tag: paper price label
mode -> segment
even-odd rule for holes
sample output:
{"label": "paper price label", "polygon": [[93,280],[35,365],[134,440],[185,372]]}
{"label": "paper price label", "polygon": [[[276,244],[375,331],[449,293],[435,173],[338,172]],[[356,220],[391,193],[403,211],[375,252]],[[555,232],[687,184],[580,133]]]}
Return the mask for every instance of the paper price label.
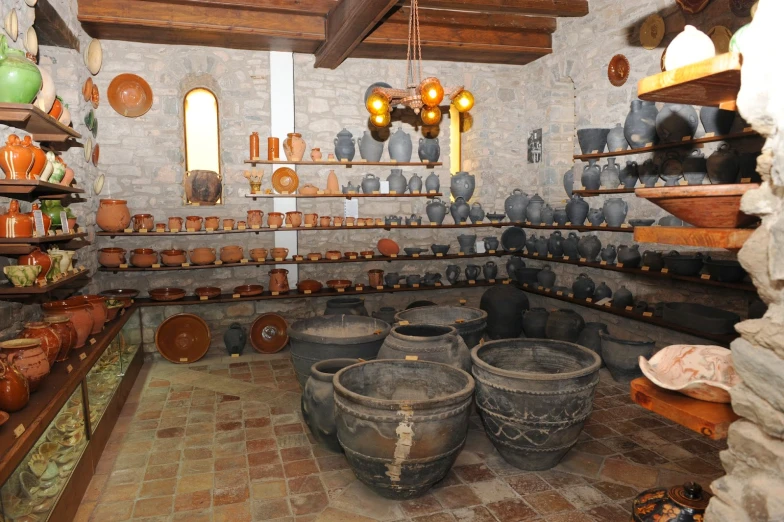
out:
{"label": "paper price label", "polygon": [[378,290],[383,290],[384,286],[383,288],[383,285],[380,285],[375,287],[377,291]]}
{"label": "paper price label", "polygon": [[641,269],[643,271],[649,271],[650,269],[650,267],[648,266],[642,266]]}
{"label": "paper price label", "polygon": [[14,430],[14,434],[16,438],[20,437],[25,431],[25,429],[24,425],[20,424]]}
{"label": "paper price label", "polygon": [[399,289],[400,287],[400,285],[398,284],[396,284],[394,285],[393,286],[394,289]]}
{"label": "paper price label", "polygon": [[204,301],[208,300],[208,296],[201,296],[199,297],[200,301]]}
{"label": "paper price label", "polygon": [[238,225],[238,230],[245,230],[247,229],[246,225]]}
{"label": "paper price label", "polygon": [[150,267],[155,268],[161,268],[161,265],[159,263],[155,263]]}
{"label": "paper price label", "polygon": [[122,232],[127,233],[132,233],[135,231],[131,228],[127,228]]}
{"label": "paper price label", "polygon": [[403,320],[398,323],[402,326],[405,326],[410,324],[409,321],[405,320]]}
{"label": "paper price label", "polygon": [[278,291],[272,291],[271,294],[272,296],[276,296],[280,295],[280,292]]}
{"label": "paper price label", "polygon": [[130,266],[126,263],[124,263],[119,265],[119,268],[124,269],[130,268],[128,267]]}
{"label": "paper price label", "polygon": [[586,302],[591,303],[593,302],[592,298],[589,297],[585,299]]}
{"label": "paper price label", "polygon": [[237,293],[233,293],[235,294],[232,294],[232,298],[236,299],[241,297],[241,295]]}
{"label": "paper price label", "polygon": [[240,354],[233,353],[232,355],[231,353],[231,357],[234,358],[239,358],[240,356]]}
{"label": "paper price label", "polygon": [[624,266],[623,263],[619,263],[621,262],[617,263],[616,262],[616,267],[621,268]]}
{"label": "paper price label", "polygon": [[506,285],[510,284],[510,280],[508,279],[506,279],[502,281],[502,284]]}
{"label": "paper price label", "polygon": [[606,260],[602,260],[601,262],[600,260],[600,265],[604,266],[607,265],[607,261]]}
{"label": "paper price label", "polygon": [[181,362],[187,362],[190,360],[186,357],[182,357],[178,360]]}
{"label": "paper price label", "polygon": [[37,235],[42,237],[45,236],[45,232],[43,219],[43,215],[41,210],[37,210],[33,211],[34,217],[35,230]]}
{"label": "paper price label", "polygon": [[181,264],[182,267],[187,267],[191,266],[190,263],[189,263],[186,262]]}
{"label": "paper price label", "polygon": [[669,271],[669,269],[667,268],[662,268],[661,271],[661,273],[668,273]]}
{"label": "paper price label", "polygon": [[652,317],[652,312],[643,312],[643,314],[641,314],[645,317]]}
{"label": "paper price label", "polygon": [[488,279],[487,282],[491,284],[493,284],[497,281],[494,279]]}
{"label": "paper price label", "polygon": [[66,369],[67,369],[67,373],[71,373],[73,370],[73,366],[69,364]]}
{"label": "paper price label", "polygon": [[83,361],[84,360],[86,359],[86,355],[85,353],[81,353],[79,356],[79,360]]}
{"label": "paper price label", "polygon": [[476,281],[474,280],[468,280],[468,284],[471,285],[477,284],[476,283]]}
{"label": "paper price label", "polygon": [[464,305],[467,303],[466,299],[460,299],[459,302],[459,304]]}
{"label": "paper price label", "polygon": [[570,256],[563,256],[563,260],[567,260],[567,262],[570,258]]}
{"label": "paper price label", "polygon": [[633,309],[633,307],[631,306],[626,306],[625,309],[627,311],[632,311]]}
{"label": "paper price label", "polygon": [[700,276],[702,280],[709,280],[711,278],[710,274],[703,274]]}
{"label": "paper price label", "polygon": [[558,296],[563,296],[563,292],[561,291],[557,291],[556,294]]}
{"label": "paper price label", "polygon": [[405,360],[412,361],[418,361],[418,356],[414,355],[406,355],[405,358]]}
{"label": "paper price label", "polygon": [[[209,227],[204,229],[206,230],[204,231],[208,232],[212,232],[216,229]],[[141,230],[140,231],[141,233]]]}
{"label": "paper price label", "polygon": [[337,288],[337,292],[339,293],[343,293],[345,292],[345,288]]}

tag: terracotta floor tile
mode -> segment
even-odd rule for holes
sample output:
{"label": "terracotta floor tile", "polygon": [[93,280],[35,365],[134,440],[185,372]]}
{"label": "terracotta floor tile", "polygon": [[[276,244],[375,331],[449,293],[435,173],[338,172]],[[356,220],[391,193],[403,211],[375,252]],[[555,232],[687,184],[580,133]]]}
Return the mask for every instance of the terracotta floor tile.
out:
{"label": "terracotta floor tile", "polygon": [[258,482],[252,482],[250,488],[252,500],[264,500],[278,498],[285,498],[287,495],[287,491],[286,482],[283,480],[270,480],[272,481]]}
{"label": "terracotta floor tile", "polygon": [[216,487],[213,492],[213,506],[219,506],[229,504],[235,504],[245,502],[249,497],[249,487],[246,485],[239,485],[230,487],[218,488]]}
{"label": "terracotta floor tile", "polygon": [[287,462],[300,460],[311,459],[313,458],[312,452],[310,447],[306,446],[298,446],[300,447],[286,448],[280,450],[280,455],[283,462]]}
{"label": "terracotta floor tile", "polygon": [[322,472],[333,471],[344,469],[349,469],[349,465],[347,460],[344,455],[332,455],[330,456],[320,457],[316,459],[319,468]]}
{"label": "terracotta floor tile", "polygon": [[230,470],[226,470],[214,473],[214,484],[215,488],[225,488],[246,485],[249,483],[249,475],[247,469],[234,469]]}
{"label": "terracotta floor tile", "polygon": [[185,460],[197,460],[204,459],[213,458],[213,452],[211,448],[202,447],[204,448],[187,448],[182,451],[184,461]]}
{"label": "terracotta floor tile", "polygon": [[212,499],[212,493],[209,489],[204,491],[198,491],[189,493],[177,494],[174,501],[174,511],[178,512],[200,510],[208,509],[211,505]]}
{"label": "terracotta floor tile", "polygon": [[282,465],[278,464],[273,464],[269,465],[255,466],[249,468],[250,480],[263,480],[284,479],[284,474]]}
{"label": "terracotta floor tile", "polygon": [[516,492],[522,496],[534,493],[545,491],[552,489],[551,485],[534,473],[529,473],[522,475],[510,476],[503,478]]}
{"label": "terracotta floor tile", "polygon": [[168,478],[170,479],[157,480],[144,482],[138,495],[141,498],[164,496],[170,496],[174,494],[177,482],[177,478]]}
{"label": "terracotta floor tile", "polygon": [[254,521],[263,521],[290,516],[291,513],[287,499],[274,499],[276,500],[254,501],[251,506],[252,517]]}
{"label": "terracotta floor tile", "polygon": [[99,498],[101,504],[123,501],[132,500],[136,499],[141,486],[137,483],[131,484],[107,485]]}
{"label": "terracotta floor tile", "polygon": [[656,484],[658,471],[653,468],[632,463],[614,458],[608,458],[605,462],[601,472],[601,477],[617,482],[640,488],[648,488],[652,487]]}
{"label": "terracotta floor tile", "polygon": [[161,429],[156,432],[156,437],[160,439],[169,438],[180,438],[185,436],[185,429],[181,427],[171,427],[169,428]]}
{"label": "terracotta floor tile", "polygon": [[605,504],[607,505],[594,506],[585,512],[595,518],[594,520],[602,522],[628,522],[630,519],[630,515],[618,506],[613,504]]}
{"label": "terracotta floor tile", "polygon": [[173,509],[173,496],[165,496],[138,500],[135,504],[133,514],[134,518],[140,518],[156,516],[167,515],[171,513]]}
{"label": "terracotta floor tile", "polygon": [[476,495],[481,499],[482,503],[486,504],[512,498],[517,498],[515,491],[505,482],[500,479],[494,479],[492,480],[470,483],[469,486]]}
{"label": "terracotta floor tile", "polygon": [[253,467],[256,466],[274,464],[281,464],[280,456],[278,451],[265,451],[267,452],[252,453],[247,455],[247,459],[249,466]]}
{"label": "terracotta floor tile", "polygon": [[321,491],[317,493],[312,493],[290,497],[289,500],[291,509],[294,515],[304,515],[321,512],[326,507],[329,501],[327,495]]}
{"label": "terracotta floor tile", "polygon": [[423,515],[441,511],[443,508],[436,498],[432,494],[428,494],[419,498],[401,502],[400,507],[407,516],[411,517]]}
{"label": "terracotta floor tile", "polygon": [[308,493],[323,492],[324,488],[321,480],[318,475],[307,475],[309,476],[296,477],[288,480],[287,482],[289,495],[295,495]]}
{"label": "terracotta floor tile", "polygon": [[495,478],[495,476],[488,468],[485,464],[471,464],[473,465],[455,466],[453,470],[463,482],[467,483],[483,481],[489,480]]}
{"label": "terracotta floor tile", "polygon": [[249,522],[253,520],[251,513],[251,507],[248,501],[244,503],[227,505],[215,507],[213,510],[213,522]]}
{"label": "terracotta floor tile", "polygon": [[268,438],[270,439],[266,439],[248,440],[246,443],[247,452],[251,453],[277,450],[277,444],[275,439]]}
{"label": "terracotta floor tile", "polygon": [[215,459],[215,471],[221,471],[240,468],[246,468],[248,464],[246,457],[241,455],[236,456],[224,457]]}
{"label": "terracotta floor tile", "polygon": [[148,465],[144,478],[145,481],[157,480],[176,477],[179,469],[179,463],[171,463],[173,464],[155,465]]}
{"label": "terracotta floor tile", "polygon": [[85,502],[91,502],[99,499],[108,480],[108,475],[102,474],[95,474],[92,478],[84,495],[82,501]]}
{"label": "terracotta floor tile", "polygon": [[261,417],[257,418],[245,419],[244,424],[246,428],[257,428],[269,426],[271,422],[269,417]]}
{"label": "terracotta floor tile", "polygon": [[212,490],[214,483],[214,473],[204,473],[202,474],[198,474],[181,477],[178,481],[176,488],[176,494],[188,493],[205,490]]}
{"label": "terracotta floor tile", "polygon": [[633,462],[644,465],[653,466],[664,464],[668,462],[668,459],[654,452],[644,448],[640,448],[634,451],[624,452],[624,457]]}
{"label": "terracotta floor tile", "polygon": [[453,514],[445,512],[440,512],[442,513],[437,513],[425,515],[413,518],[412,520],[416,522],[452,522],[457,521]]}
{"label": "terracotta floor tile", "polygon": [[439,489],[434,492],[436,498],[445,508],[454,509],[480,504],[482,503],[480,498],[466,485],[458,485]]}
{"label": "terracotta floor tile", "polygon": [[134,501],[112,502],[110,503],[102,501],[96,505],[91,516],[91,522],[122,521],[130,519],[134,506]]}
{"label": "terracotta floor tile", "polygon": [[518,499],[512,499],[490,504],[486,506],[493,515],[497,518],[499,522],[519,522],[538,518],[538,514],[522,500]]}
{"label": "terracotta floor tile", "polygon": [[543,515],[547,515],[564,511],[574,510],[576,508],[572,504],[556,491],[548,491],[525,496],[524,500],[539,513]]}
{"label": "terracotta floor tile", "polygon": [[307,460],[303,460],[285,463],[283,466],[285,474],[287,478],[313,474],[319,472],[318,468],[314,459],[309,459]]}
{"label": "terracotta floor tile", "polygon": [[546,518],[547,522],[593,522],[595,521],[594,517],[580,511],[570,511],[566,512],[562,512],[557,514],[551,515]]}
{"label": "terracotta floor tile", "polygon": [[588,484],[584,486],[579,486],[564,488],[559,491],[563,497],[567,500],[579,510],[584,510],[593,506],[606,503],[609,499],[597,489]]}
{"label": "terracotta floor tile", "polygon": [[478,506],[474,507],[470,507],[452,511],[452,514],[458,522],[497,522],[497,520],[485,506]]}

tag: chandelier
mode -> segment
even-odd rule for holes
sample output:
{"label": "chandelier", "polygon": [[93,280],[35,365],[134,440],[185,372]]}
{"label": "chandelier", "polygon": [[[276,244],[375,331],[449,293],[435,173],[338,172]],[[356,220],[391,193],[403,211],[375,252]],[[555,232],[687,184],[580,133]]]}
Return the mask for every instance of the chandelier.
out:
{"label": "chandelier", "polygon": [[377,127],[387,127],[391,120],[391,109],[396,106],[410,107],[421,119],[424,125],[435,125],[441,121],[440,103],[447,97],[460,113],[468,112],[474,106],[474,96],[461,86],[446,90],[437,78],[433,77],[422,79],[422,59],[419,21],[418,0],[411,0],[408,33],[406,89],[375,87],[366,100],[366,107],[370,114],[370,122]]}

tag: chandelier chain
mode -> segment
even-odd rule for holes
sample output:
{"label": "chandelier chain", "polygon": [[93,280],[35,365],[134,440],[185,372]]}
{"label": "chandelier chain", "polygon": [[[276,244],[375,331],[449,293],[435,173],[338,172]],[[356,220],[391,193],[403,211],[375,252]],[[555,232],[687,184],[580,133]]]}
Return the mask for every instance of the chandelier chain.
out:
{"label": "chandelier chain", "polygon": [[408,28],[407,63],[407,74],[406,78],[407,86],[410,87],[417,85],[421,82],[422,72],[421,59],[422,61],[421,40],[418,5],[418,0],[411,0],[410,12]]}

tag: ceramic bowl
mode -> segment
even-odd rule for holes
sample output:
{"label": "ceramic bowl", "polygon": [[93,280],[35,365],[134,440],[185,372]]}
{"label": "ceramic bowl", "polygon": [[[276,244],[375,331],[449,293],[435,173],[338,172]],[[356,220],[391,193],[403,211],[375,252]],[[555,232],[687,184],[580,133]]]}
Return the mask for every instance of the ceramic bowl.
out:
{"label": "ceramic bowl", "polygon": [[173,301],[181,299],[186,296],[186,291],[184,289],[169,287],[164,287],[162,288],[157,288],[149,290],[150,298],[156,301]]}
{"label": "ceramic bowl", "polygon": [[40,265],[11,265],[3,268],[4,273],[13,286],[18,287],[28,287],[33,285],[42,268]]}
{"label": "ceramic bowl", "polygon": [[342,255],[339,251],[327,251],[326,254],[326,259],[332,260],[336,260],[341,259]]}
{"label": "ceramic bowl", "polygon": [[123,116],[133,118],[141,116],[147,112],[151,108],[153,101],[153,93],[148,83],[142,78],[133,74],[124,73],[117,76],[112,80],[107,90],[107,96],[110,104],[115,111]]}
{"label": "ceramic bowl", "polygon": [[261,285],[250,284],[238,286],[234,288],[234,293],[244,297],[254,296],[259,295],[263,293],[264,287]]}
{"label": "ceramic bowl", "polygon": [[498,222],[502,221],[505,217],[505,213],[486,213],[486,218],[492,222],[493,221],[498,221]]}
{"label": "ceramic bowl", "polygon": [[327,281],[327,286],[332,289],[335,290],[342,288],[344,289],[351,286],[351,280],[341,279],[331,280]]}
{"label": "ceramic bowl", "polygon": [[280,315],[273,313],[264,313],[254,320],[249,333],[251,344],[255,350],[261,353],[276,353],[283,349],[288,342],[288,336],[287,332],[288,326],[286,322]]}
{"label": "ceramic bowl", "polygon": [[91,74],[95,75],[100,71],[102,64],[102,49],[100,41],[97,39],[93,39],[85,49],[84,54],[84,62]]}
{"label": "ceramic bowl", "polygon": [[260,248],[252,248],[250,252],[251,259],[256,262],[261,262],[265,261],[268,255],[268,249]]}
{"label": "ceramic bowl", "polygon": [[99,293],[99,295],[112,299],[118,300],[122,301],[126,308],[130,306],[133,302],[133,299],[139,295],[139,290],[133,289],[113,289],[109,290],[105,290]]}
{"label": "ceramic bowl", "polygon": [[377,244],[377,248],[382,255],[387,256],[397,255],[400,251],[399,245],[394,241],[390,239],[386,238],[381,238]]}
{"label": "ceramic bowl", "polygon": [[370,250],[365,250],[367,251],[362,251],[361,250],[360,255],[364,257],[371,256],[371,257],[375,255],[374,251]]}
{"label": "ceramic bowl", "polygon": [[634,227],[642,227],[654,225],[652,224],[655,223],[655,219],[629,219],[629,224]]}
{"label": "ceramic bowl", "polygon": [[714,260],[709,257],[704,260],[704,265],[712,279],[723,282],[736,282],[740,281],[746,276],[746,272],[737,260]]}
{"label": "ceramic bowl", "polygon": [[403,249],[406,254],[410,256],[416,254],[420,254],[426,251],[426,249],[418,247],[406,247]]}
{"label": "ceramic bowl", "polygon": [[200,287],[195,289],[194,293],[198,296],[201,297],[213,298],[218,297],[221,293],[221,289],[217,287]]}
{"label": "ceramic bowl", "polygon": [[432,251],[434,255],[441,254],[446,255],[450,249],[450,245],[432,244],[431,247],[431,251]]}
{"label": "ceramic bowl", "polygon": [[313,253],[308,253],[306,257],[310,260],[313,261],[321,260],[324,256],[320,253],[312,252]]}
{"label": "ceramic bowl", "polygon": [[156,329],[155,340],[156,347],[163,357],[172,362],[180,364],[193,362],[202,358],[208,351],[211,339],[210,330],[204,320],[193,314],[181,313],[169,317]]}
{"label": "ceramic bowl", "polygon": [[357,252],[348,251],[344,253],[344,257],[347,259],[356,258],[359,256],[358,252]]}
{"label": "ceramic bowl", "polygon": [[712,402],[730,403],[729,389],[741,382],[734,368],[730,350],[719,346],[701,345],[671,345],[661,350],[648,360],[639,356],[639,365],[645,376],[658,386],[670,390],[677,391],[695,399]]}
{"label": "ceramic bowl", "polygon": [[310,291],[310,293],[315,293],[320,291],[323,287],[322,283],[318,281],[310,279],[305,279],[297,283],[297,288],[300,293],[305,293],[306,291]]}

